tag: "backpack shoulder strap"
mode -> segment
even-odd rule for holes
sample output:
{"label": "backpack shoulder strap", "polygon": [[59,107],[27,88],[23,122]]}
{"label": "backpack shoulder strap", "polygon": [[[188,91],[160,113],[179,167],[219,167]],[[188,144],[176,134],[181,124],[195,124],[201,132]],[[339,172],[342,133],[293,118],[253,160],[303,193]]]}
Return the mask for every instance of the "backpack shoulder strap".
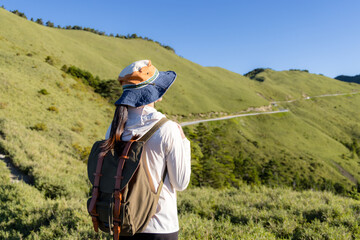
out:
{"label": "backpack shoulder strap", "polygon": [[146,134],[142,136],[138,141],[147,142],[151,137],[164,123],[168,121],[168,119],[164,117],[165,118],[160,119],[149,131],[145,133]]}

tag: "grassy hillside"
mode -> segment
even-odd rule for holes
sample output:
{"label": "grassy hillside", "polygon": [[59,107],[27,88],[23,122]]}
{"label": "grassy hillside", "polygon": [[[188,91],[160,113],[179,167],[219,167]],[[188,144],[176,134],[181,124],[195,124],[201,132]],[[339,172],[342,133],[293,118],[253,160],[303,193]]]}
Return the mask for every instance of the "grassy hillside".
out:
{"label": "grassy hillside", "polygon": [[[358,225],[360,204],[355,200],[341,197],[325,192],[297,192],[286,189],[273,189],[264,187],[254,188],[244,185],[237,189],[219,190],[195,188],[180,193],[178,202],[180,225],[180,239],[226,239],[230,240],[237,239],[342,239],[359,239],[360,230]],[[54,199],[44,198],[43,194],[34,188],[23,183],[14,184],[9,181],[9,171],[1,161],[0,164],[0,218],[0,239],[113,239],[103,234],[95,234],[85,208],[85,198],[76,198],[68,199],[64,198]]]}
{"label": "grassy hillside", "polygon": [[[303,98],[309,96],[316,96],[325,94],[346,93],[354,91],[359,91],[360,87],[358,84],[346,84],[324,76],[310,73],[303,71],[276,71],[269,69],[265,69],[264,71],[257,74],[256,75],[253,81],[255,82],[257,91],[270,101],[282,101]],[[262,80],[257,82],[256,78]]]}
{"label": "grassy hillside", "polygon": [[193,167],[193,184],[197,186],[211,186],[215,187],[236,186],[241,180],[253,184],[266,184],[270,186],[286,185],[298,189],[305,189],[309,188],[333,191],[341,193],[352,188],[360,179],[359,153],[360,149],[358,145],[353,147],[354,141],[360,137],[360,95],[355,95],[324,98],[317,98],[286,103],[281,106],[288,108],[290,112],[270,116],[263,115],[212,122],[187,127],[185,131],[192,141]]}
{"label": "grassy hillside", "polygon": [[[254,106],[268,105],[268,102],[255,92],[262,92],[263,86],[240,75],[223,69],[203,67],[178,56],[155,43],[139,39],[133,39],[129,40],[103,36],[83,31],[58,29],[43,26],[19,17],[0,8],[0,25],[1,29],[0,36],[0,51],[12,54],[19,54],[23,56],[27,54],[32,54],[32,58],[42,61],[49,55],[55,60],[55,66],[59,68],[64,64],[73,65],[92,72],[95,75],[99,75],[101,79],[115,79],[120,70],[135,60],[144,59],[151,59],[160,70],[175,70],[178,74],[178,79],[166,96],[164,101],[158,106],[168,114],[187,115],[191,113],[224,112],[238,112]],[[332,92],[341,91],[348,91],[353,88],[351,85],[343,84],[333,79],[316,76],[310,82],[307,74],[299,73],[291,73],[289,80],[287,73],[278,76],[277,82],[269,81],[264,82],[271,96],[266,97],[280,100],[290,97],[295,97],[304,93],[309,95],[314,94],[319,94],[328,90]],[[312,88],[319,77],[322,81],[321,86],[326,81],[326,89]],[[308,86],[300,90],[297,85],[290,87],[293,82],[302,81],[302,86]],[[279,90],[278,82],[283,82],[284,86]],[[269,78],[273,77],[270,73]]]}
{"label": "grassy hillside", "polygon": [[239,75],[235,78],[229,78],[216,73],[207,68],[191,62],[154,43],[138,39],[128,40],[102,36],[83,31],[56,29],[43,26],[26,20],[4,10],[0,8],[0,26],[1,30],[0,37],[0,50],[7,53],[25,55],[31,53],[33,58],[42,61],[49,55],[55,60],[55,66],[59,68],[64,64],[73,65],[92,72],[95,75],[99,75],[101,79],[115,79],[122,68],[136,60],[143,59],[151,59],[154,65],[161,70],[175,70],[178,74],[178,78],[175,84],[166,95],[165,100],[159,106],[166,112],[172,114],[183,114],[218,111],[224,111],[228,112],[244,110],[251,106],[264,105],[268,103],[245,86],[247,79]]}
{"label": "grassy hillside", "polygon": [[264,240],[277,239],[290,239],[294,240],[307,239],[359,239],[360,235],[359,223],[359,202],[351,199],[346,199],[324,192],[314,192],[310,191],[296,192],[286,189],[253,188],[244,186],[237,190],[230,189],[218,191],[211,189],[192,189],[179,195],[179,207],[181,228],[180,239],[250,239]]}

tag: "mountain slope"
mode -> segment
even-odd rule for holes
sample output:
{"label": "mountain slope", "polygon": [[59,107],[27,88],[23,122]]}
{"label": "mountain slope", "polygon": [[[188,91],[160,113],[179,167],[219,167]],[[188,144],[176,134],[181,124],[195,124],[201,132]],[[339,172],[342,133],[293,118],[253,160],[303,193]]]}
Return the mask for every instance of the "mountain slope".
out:
{"label": "mountain slope", "polygon": [[263,82],[252,80],[256,83],[257,91],[259,92],[267,99],[271,101],[282,101],[303,98],[309,96],[317,96],[325,94],[348,93],[355,91],[359,91],[360,89],[358,85],[351,83],[345,84],[334,79],[320,75],[312,74],[302,71],[275,71],[270,69],[266,69],[262,72],[256,74],[256,78],[261,78]]}
{"label": "mountain slope", "polygon": [[[243,76],[220,68],[204,67],[189,61],[158,45],[158,44],[140,39],[122,39],[97,35],[89,32],[74,30],[68,30],[46,27],[19,17],[0,8],[0,50],[21,55],[32,54],[32,58],[43,60],[48,56],[53,57],[56,67],[60,68],[63,64],[76,66],[89,71],[95,75],[99,75],[101,79],[116,79],[119,71],[133,61],[141,59],[151,59],[160,70],[175,70],[178,74],[178,79],[166,95],[163,102],[158,105],[164,112],[175,115],[187,115],[191,113],[224,112],[230,113],[245,110],[250,107],[268,105],[268,102],[255,92],[263,92],[265,87],[269,98],[279,100],[304,95],[318,95],[322,93],[333,93],[338,91],[349,92],[355,87],[337,82],[333,79],[312,74],[293,72],[284,72],[280,74],[270,70],[265,72],[267,78],[273,79],[277,75],[277,81],[266,80],[262,85]],[[325,82],[326,89],[319,88],[316,86],[324,86]]]}
{"label": "mountain slope", "polygon": [[[248,79],[240,75],[235,78],[228,78],[199,65],[186,60],[154,43],[139,39],[128,40],[102,36],[83,31],[67,30],[46,27],[26,20],[1,9],[0,14],[1,42],[0,47],[2,51],[24,55],[31,53],[33,58],[43,60],[50,55],[55,61],[55,65],[59,68],[64,64],[73,65],[89,71],[103,79],[115,79],[122,68],[136,60],[143,59],[151,59],[154,65],[161,70],[175,70],[178,74],[178,78],[165,97],[165,101],[159,105],[166,112],[172,114],[182,114],[221,111],[231,112],[244,110],[249,106],[267,105],[266,101],[244,86]],[[239,95],[247,96],[239,102]]]}

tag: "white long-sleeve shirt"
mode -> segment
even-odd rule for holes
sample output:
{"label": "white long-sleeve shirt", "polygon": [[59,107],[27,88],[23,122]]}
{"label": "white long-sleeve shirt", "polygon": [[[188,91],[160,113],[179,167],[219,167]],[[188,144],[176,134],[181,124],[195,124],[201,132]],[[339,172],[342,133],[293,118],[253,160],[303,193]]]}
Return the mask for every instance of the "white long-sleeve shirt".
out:
{"label": "white long-sleeve shirt", "polygon": [[[176,123],[172,121],[168,121],[160,127],[146,143],[143,150],[143,156],[147,164],[155,192],[157,190],[162,179],[166,163],[167,169],[167,174],[161,191],[156,213],[151,219],[147,227],[143,232],[146,233],[170,233],[178,231],[179,227],[177,211],[176,191],[181,191],[185,189],[189,183],[191,171],[191,163],[190,142],[186,138],[182,139],[180,131]],[[128,118],[122,138],[123,141],[129,141],[133,135],[137,135],[142,136],[162,118],[166,116],[151,107],[146,106],[137,108],[128,107]],[[106,134],[106,139],[109,138],[111,126],[111,124]]]}

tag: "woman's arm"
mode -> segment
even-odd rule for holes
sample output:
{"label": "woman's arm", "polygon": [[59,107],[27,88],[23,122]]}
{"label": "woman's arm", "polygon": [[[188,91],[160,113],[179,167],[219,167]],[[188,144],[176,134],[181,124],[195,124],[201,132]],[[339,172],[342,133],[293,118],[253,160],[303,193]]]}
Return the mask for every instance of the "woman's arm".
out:
{"label": "woman's arm", "polygon": [[166,158],[167,168],[169,176],[170,182],[175,189],[179,191],[185,190],[188,185],[190,180],[191,170],[191,157],[190,142],[183,134],[181,127],[174,122],[170,121],[166,129],[167,133],[165,142],[167,151],[166,152]]}

